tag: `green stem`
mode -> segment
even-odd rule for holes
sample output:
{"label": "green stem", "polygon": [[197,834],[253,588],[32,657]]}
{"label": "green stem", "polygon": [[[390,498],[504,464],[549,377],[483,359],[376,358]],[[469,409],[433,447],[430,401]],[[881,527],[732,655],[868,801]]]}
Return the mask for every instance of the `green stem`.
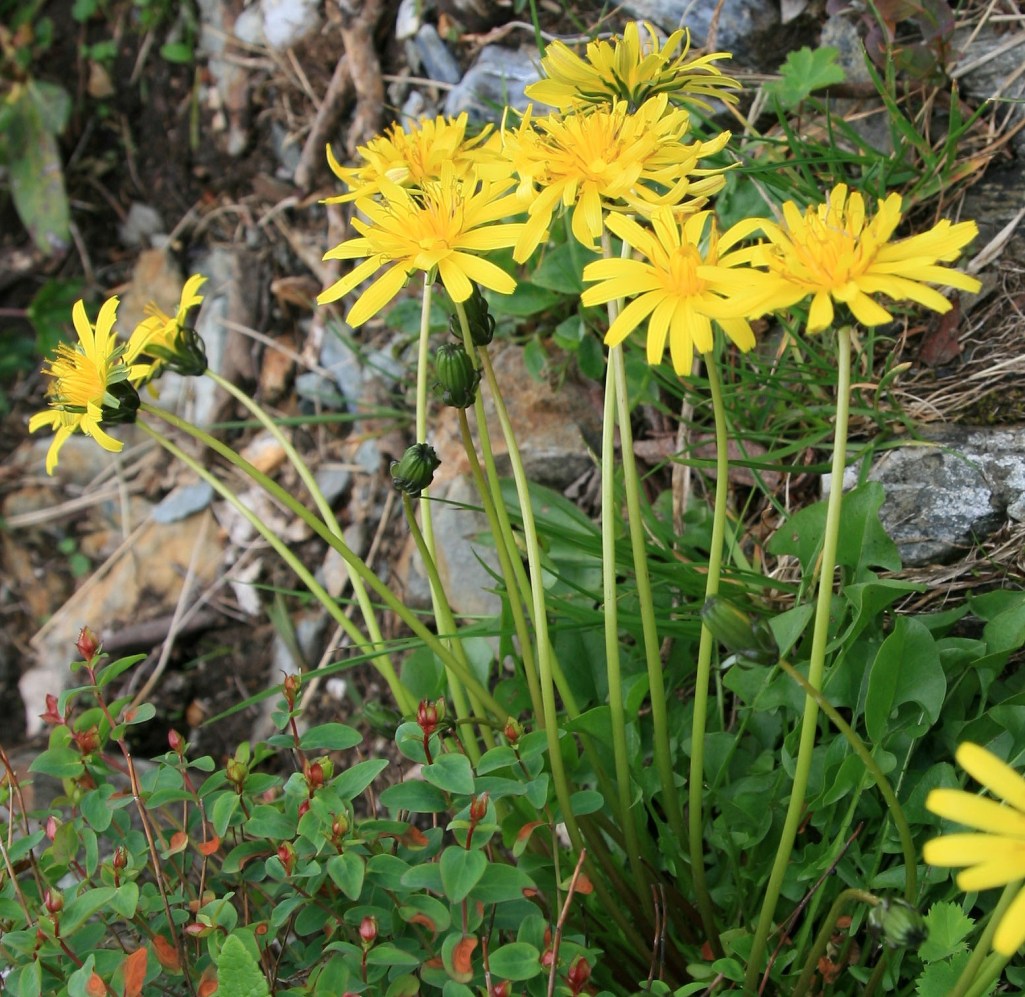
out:
{"label": "green stem", "polygon": [[631,545],[642,627],[642,635],[648,679],[653,733],[653,753],[663,795],[664,808],[674,839],[682,844],[686,839],[682,808],[674,774],[663,671],[640,504],[641,486],[634,452],[623,349],[619,346],[609,350],[610,361],[614,368],[617,388],[616,397],[621,445],[621,456]]}
{"label": "green stem", "polygon": [[992,941],[1002,917],[1022,886],[1022,881],[1018,880],[1006,886],[989,918],[988,922],[969,959],[948,997],[976,997],[986,992],[987,987],[1002,971],[1008,959],[996,953],[991,953]]}
{"label": "green stem", "polygon": [[[140,409],[159,418],[196,439],[238,468],[265,491],[296,515],[341,556],[351,571],[357,573],[368,587],[379,597],[386,607],[397,615],[423,643],[435,653],[446,667],[461,670],[461,664],[444,644],[394,594],[343,541],[336,537],[316,516],[276,482],[216,438],[171,413],[144,402]],[[504,722],[507,712],[471,673],[459,676],[463,682],[474,687],[475,693],[497,722]],[[378,665],[400,708],[406,715],[415,713],[416,705],[396,675]],[[205,480],[220,483],[208,470],[200,469]],[[180,449],[176,447],[173,452],[180,454]]]}
{"label": "green stem", "polygon": [[619,821],[624,837],[625,850],[635,884],[640,887],[636,892],[641,896],[647,878],[642,862],[635,815],[632,811],[632,785],[627,744],[620,652],[618,610],[616,534],[620,516],[615,497],[616,465],[615,454],[616,400],[617,386],[611,356],[607,365],[604,402],[601,465],[601,518],[603,602],[603,616],[613,755],[616,775]]}
{"label": "green stem", "polygon": [[[208,368],[206,375],[252,414],[267,431],[271,433],[281,446],[309,492],[323,521],[335,536],[342,538],[342,529],[333,511],[305,461],[301,458],[287,437],[259,404],[234,384]],[[350,573],[349,580],[364,620],[371,644],[377,647],[383,647],[385,643],[374,608],[362,579],[358,575]],[[384,658],[393,669],[390,656],[385,654]]]}
{"label": "green stem", "polygon": [[[408,525],[419,553],[432,588],[437,587],[439,591],[443,591],[441,580],[434,560],[421,530],[416,521],[416,516],[411,497],[403,494],[403,506]],[[446,599],[440,599],[436,607],[439,638],[445,639],[446,635],[451,635],[450,646],[466,671],[470,671],[470,665],[466,657],[462,641],[456,637],[456,624]],[[476,738],[471,732],[461,740],[471,761],[475,765],[481,756]],[[468,714],[457,712],[458,720],[465,720]],[[467,708],[464,696],[462,709]]]}
{"label": "green stem", "polygon": [[[689,796],[689,847],[695,898],[707,939],[715,954],[721,956],[722,952],[706,878],[703,851],[704,740],[706,731],[713,637],[708,628],[702,623],[699,643],[696,673],[688,792]],[[727,426],[721,383],[714,355],[710,352],[703,355],[706,368],[714,416],[716,447],[716,475],[713,523],[705,591],[705,602],[718,593],[720,579],[727,508],[729,472]]]}
{"label": "green stem", "polygon": [[917,891],[917,854],[911,832],[903,810],[886,776],[863,741],[819,690],[815,688],[787,661],[781,659],[778,663],[783,671],[802,688],[806,695],[814,699],[820,708],[843,735],[873,778],[886,803],[899,835],[906,867],[904,896],[908,903],[915,903]]}
{"label": "green stem", "polygon": [[[823,682],[841,512],[849,412],[851,357],[850,328],[845,326],[838,330],[837,358],[838,364],[837,394],[831,480],[818,581],[818,589],[807,682],[815,690],[821,690]],[[811,695],[806,695],[793,785],[775,859],[765,893],[745,976],[745,993],[754,992],[779,896],[803,812],[815,741],[819,702]]]}
{"label": "green stem", "polygon": [[583,840],[571,806],[571,795],[560,748],[553,670],[554,656],[549,635],[544,583],[539,545],[528,482],[511,423],[487,349],[481,348],[479,354],[506,442],[521,511],[528,562],[535,628],[538,673],[541,687],[542,709],[553,782],[562,817],[573,848],[579,852],[583,847]]}
{"label": "green stem", "polygon": [[803,971],[790,997],[803,997],[813,982],[820,958],[824,954],[842,911],[851,902],[861,902],[874,907],[878,905],[880,901],[878,897],[864,890],[850,888],[843,891],[837,896],[821,926],[805,963]]}

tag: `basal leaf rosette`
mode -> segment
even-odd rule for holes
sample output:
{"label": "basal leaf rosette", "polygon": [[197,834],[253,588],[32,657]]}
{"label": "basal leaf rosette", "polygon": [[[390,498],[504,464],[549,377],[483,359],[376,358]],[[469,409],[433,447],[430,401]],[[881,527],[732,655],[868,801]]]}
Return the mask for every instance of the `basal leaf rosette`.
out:
{"label": "basal leaf rosette", "polygon": [[664,94],[675,103],[690,104],[709,110],[708,97],[735,103],[740,84],[722,73],[715,63],[729,57],[729,53],[715,52],[689,60],[690,36],[686,29],[675,30],[661,45],[658,30],[650,22],[630,22],[621,35],[608,40],[596,40],[588,44],[582,57],[560,40],[548,44],[541,62],[543,79],[527,87],[525,92],[529,99],[566,111],[590,105],[625,101],[635,109],[652,96]]}
{"label": "basal leaf rosette", "polygon": [[118,298],[114,296],[105,301],[99,311],[95,325],[89,321],[83,301],[79,299],[73,306],[72,317],[77,339],[75,344],[59,344],[53,357],[44,364],[43,373],[52,379],[47,390],[48,408],[33,415],[28,423],[30,433],[47,426],[56,432],[46,457],[46,472],[51,475],[57,466],[60,449],[70,436],[78,431],[92,438],[105,450],[116,453],[123,449],[123,444],[109,435],[102,425],[133,421],[140,399],[129,381],[145,375],[150,366],[144,363],[125,363],[125,347],[118,342],[115,326]]}
{"label": "basal leaf rosette", "polygon": [[876,326],[893,320],[890,312],[876,299],[880,296],[895,301],[911,301],[942,314],[950,309],[951,304],[932,284],[976,293],[982,285],[976,278],[939,264],[953,262],[978,232],[974,221],[954,223],[944,219],[925,232],[902,239],[894,237],[903,217],[901,196],[895,193],[879,200],[874,216],[868,213],[863,195],[840,183],[833,188],[824,203],[801,210],[792,200],[782,206],[782,222],[748,223],[763,230],[769,242],[754,259],[774,276],[762,311],[782,310],[811,297],[807,326],[809,333],[824,330],[833,324],[836,304],[844,306],[863,326]]}
{"label": "basal leaf rosette", "polygon": [[351,222],[359,236],[345,241],[326,253],[324,259],[362,259],[361,263],[319,295],[318,304],[334,302],[383,270],[360,295],[345,319],[352,326],[361,325],[380,311],[398,293],[412,274],[418,271],[439,278],[454,302],[464,302],[472,295],[474,283],[501,293],[513,293],[516,280],[482,254],[514,246],[523,229],[523,222],[502,222],[521,210],[516,196],[508,193],[513,181],[490,182],[473,174],[464,178],[449,166],[438,181],[425,183],[421,189],[404,188],[382,177],[380,198],[359,198],[355,205],[361,216]]}
{"label": "basal leaf rosette", "polygon": [[[957,876],[957,885],[966,892],[976,892],[1025,880],[1025,778],[996,756],[981,746],[966,741],[958,747],[955,757],[960,766],[996,798],[991,799],[957,789],[942,788],[931,790],[926,799],[926,808],[939,816],[974,829],[970,832],[945,835],[926,842],[922,856],[929,865],[962,869]],[[1011,957],[1025,944],[1025,889],[1021,889],[1003,914],[993,937],[993,949],[1001,955]]]}

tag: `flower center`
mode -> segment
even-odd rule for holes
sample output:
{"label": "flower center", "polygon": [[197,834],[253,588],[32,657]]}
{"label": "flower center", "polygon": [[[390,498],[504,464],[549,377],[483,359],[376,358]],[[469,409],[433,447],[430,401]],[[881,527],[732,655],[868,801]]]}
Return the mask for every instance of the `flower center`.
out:
{"label": "flower center", "polygon": [[667,289],[682,297],[700,296],[706,288],[706,282],[698,276],[697,269],[702,263],[702,259],[697,249],[689,244],[674,249],[669,259]]}

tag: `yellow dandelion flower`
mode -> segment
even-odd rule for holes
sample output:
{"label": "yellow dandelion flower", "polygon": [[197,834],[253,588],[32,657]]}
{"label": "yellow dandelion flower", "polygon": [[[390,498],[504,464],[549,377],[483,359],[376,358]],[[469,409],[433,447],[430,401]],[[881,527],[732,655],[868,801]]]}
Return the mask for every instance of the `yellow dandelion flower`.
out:
{"label": "yellow dandelion flower", "polygon": [[838,183],[824,203],[801,211],[792,201],[783,204],[783,225],[767,222],[760,225],[771,243],[759,258],[778,279],[763,309],[767,311],[788,307],[811,295],[812,299],[807,326],[809,333],[825,329],[834,322],[834,301],[846,306],[860,324],[873,327],[892,320],[892,316],[872,295],[881,295],[895,301],[909,300],[940,313],[948,311],[952,305],[930,283],[975,292],[982,286],[978,280],[938,263],[952,262],[977,233],[976,223],[941,221],[926,232],[896,241],[892,238],[902,219],[902,198],[895,192],[879,202],[875,217],[868,217],[863,196]]}
{"label": "yellow dandelion flower", "polygon": [[727,131],[708,141],[682,142],[689,128],[689,115],[683,110],[669,107],[666,94],[650,99],[634,112],[622,101],[567,116],[549,115],[534,122],[529,110],[518,128],[505,133],[505,150],[519,179],[517,193],[528,212],[528,221],[513,253],[517,262],[524,262],[544,238],[557,207],[572,208],[571,229],[576,240],[591,248],[600,237],[606,210],[623,210],[647,216],[657,207],[687,203],[693,211],[725,184],[721,171],[697,168],[700,159],[720,151],[731,137]]}
{"label": "yellow dandelion flower", "polygon": [[324,203],[338,203],[380,194],[382,178],[403,187],[420,187],[426,183],[439,180],[447,164],[459,177],[466,177],[473,170],[486,179],[497,180],[509,177],[509,165],[502,155],[498,134],[490,124],[475,136],[467,136],[468,114],[464,112],[455,118],[438,117],[422,120],[406,131],[397,123],[357,150],[361,163],[354,167],[345,167],[338,162],[329,145],[327,149],[328,164],[337,177],[350,188],[348,193],[325,199]]}
{"label": "yellow dandelion flower", "polygon": [[119,298],[113,296],[101,306],[95,326],[90,323],[82,299],[73,305],[72,316],[78,339],[76,345],[60,344],[42,371],[54,379],[48,390],[49,408],[31,416],[28,431],[33,432],[45,426],[56,432],[46,457],[46,472],[52,474],[57,465],[59,452],[65,441],[76,431],[91,437],[103,448],[111,452],[119,452],[124,445],[109,435],[100,424],[133,421],[139,398],[127,380],[145,373],[147,364],[125,364],[124,347],[119,344],[114,326]]}
{"label": "yellow dandelion flower", "polygon": [[140,378],[132,380],[137,385],[158,375],[165,365],[181,374],[197,376],[206,369],[206,357],[202,342],[188,323],[189,312],[203,302],[203,296],[197,292],[207,278],[199,273],[189,277],[183,288],[175,315],[171,317],[151,301],[145,308],[146,318],[136,327],[129,338],[125,356],[126,362],[131,363],[139,356],[151,358],[150,369]]}
{"label": "yellow dandelion flower", "polygon": [[517,283],[507,272],[478,254],[515,245],[524,223],[500,223],[500,219],[516,214],[521,209],[515,195],[507,193],[512,181],[494,183],[458,178],[453,169],[445,169],[439,182],[425,184],[422,191],[411,191],[381,178],[382,201],[361,197],[355,206],[369,221],[356,217],[351,224],[361,235],[340,244],[326,254],[325,259],[364,259],[358,266],[317,296],[321,305],[339,299],[382,268],[386,269],[360,296],[347,315],[348,324],[357,327],[376,314],[396,295],[414,271],[438,275],[453,300],[461,303],[471,296],[474,283],[501,293],[512,293]]}
{"label": "yellow dandelion flower", "polygon": [[627,25],[622,36],[607,41],[599,40],[588,43],[583,59],[560,40],[547,46],[541,65],[545,78],[527,87],[525,92],[530,99],[550,105],[564,111],[591,104],[600,104],[623,100],[635,109],[650,97],[665,93],[675,103],[689,103],[708,110],[707,96],[734,103],[738,97],[730,91],[741,88],[737,81],[723,74],[713,63],[730,55],[718,52],[688,60],[690,36],[687,30],[676,30],[660,47],[658,33],[653,24],[633,22]]}
{"label": "yellow dandelion flower", "polygon": [[[964,869],[957,876],[957,885],[967,893],[1006,885],[1025,878],[1025,779],[1003,761],[982,747],[966,741],[957,748],[956,758],[961,767],[1000,800],[987,799],[966,791],[944,788],[931,790],[926,799],[926,808],[941,817],[974,828],[977,833],[961,833],[942,836],[925,843],[922,858],[931,865]],[[1025,889],[1022,889],[1003,914],[993,939],[993,949],[1004,956],[1011,956],[1025,944]]]}
{"label": "yellow dandelion flower", "polygon": [[719,235],[712,211],[697,212],[679,220],[671,208],[659,208],[652,216],[653,230],[646,229],[625,215],[609,215],[608,228],[641,254],[643,259],[608,258],[589,263],[583,271],[584,280],[600,282],[582,292],[583,305],[598,305],[620,298],[632,298],[612,323],[604,340],[608,346],[619,346],[640,324],[647,322],[647,359],[652,365],[661,362],[668,341],[673,366],[678,375],[687,376],[691,372],[694,352],[708,353],[712,348],[714,321],[742,351],[749,351],[756,343],[743,302],[749,299],[752,286],[766,276],[749,265],[754,248],[734,248],[744,233],[738,225]]}

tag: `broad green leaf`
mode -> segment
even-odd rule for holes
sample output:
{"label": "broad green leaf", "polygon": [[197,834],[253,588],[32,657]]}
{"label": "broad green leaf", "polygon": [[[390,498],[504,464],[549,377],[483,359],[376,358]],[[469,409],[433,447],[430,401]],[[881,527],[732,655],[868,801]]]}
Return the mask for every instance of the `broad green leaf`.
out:
{"label": "broad green leaf", "polygon": [[333,856],[326,862],[326,869],[330,877],[337,887],[348,897],[352,900],[358,900],[362,890],[366,869],[363,858],[354,852],[346,851],[341,854]]}
{"label": "broad green leaf", "polygon": [[453,904],[463,900],[480,880],[488,865],[487,856],[480,850],[467,850],[457,846],[450,846],[442,853],[439,865],[444,894]]}
{"label": "broad green leaf", "polygon": [[115,889],[114,895],[110,898],[109,905],[112,910],[128,920],[134,918],[138,905],[140,892],[138,885],[134,882],[126,882]]}
{"label": "broad green leaf", "polygon": [[96,912],[107,906],[115,891],[114,887],[99,887],[85,890],[66,904],[61,916],[61,929],[63,935],[68,936]]}
{"label": "broad green leaf", "polygon": [[919,947],[918,954],[924,962],[938,962],[964,950],[967,946],[966,940],[974,927],[974,921],[965,915],[960,906],[952,902],[937,902],[932,905],[925,917],[925,923],[928,930],[927,940]]}
{"label": "broad green leaf", "polygon": [[230,823],[239,811],[240,805],[240,797],[232,789],[217,796],[210,811],[212,824],[215,832],[218,836],[223,838]]}
{"label": "broad green leaf", "polygon": [[769,95],[779,102],[782,109],[787,110],[795,108],[814,91],[842,82],[845,78],[845,72],[837,62],[838,50],[831,46],[823,46],[813,49],[805,46],[798,50],[790,52],[780,70],[780,79],[766,84],[764,88]]}
{"label": "broad green leaf", "polygon": [[423,782],[414,780],[391,786],[381,792],[379,798],[381,803],[393,811],[408,811],[412,813],[441,813],[448,807],[444,793],[436,787]]}
{"label": "broad green leaf", "polygon": [[29,772],[49,775],[58,779],[75,778],[83,773],[83,763],[81,754],[76,748],[56,746],[47,749],[35,758],[29,767]]}
{"label": "broad green leaf", "polygon": [[83,796],[80,804],[83,817],[95,831],[102,833],[108,828],[112,820],[115,808],[110,804],[110,798],[116,791],[115,787],[106,782]]}
{"label": "broad green leaf", "polygon": [[354,747],[362,742],[362,735],[352,727],[339,723],[329,723],[316,726],[305,732],[300,739],[300,746],[304,751],[325,750],[344,750]]}
{"label": "broad green leaf", "polygon": [[246,833],[256,838],[271,839],[291,839],[296,834],[296,819],[283,813],[276,807],[269,805],[261,805],[253,808],[250,817],[245,821],[244,826]]}
{"label": "broad green leaf", "polygon": [[332,790],[343,800],[350,801],[364,791],[378,775],[388,767],[389,763],[387,758],[378,758],[365,760],[349,767],[334,779],[330,785]]}
{"label": "broad green leaf", "polygon": [[423,960],[413,953],[404,950],[389,942],[384,942],[373,947],[367,955],[368,965],[383,965],[391,967],[418,967]]}
{"label": "broad green leaf", "polygon": [[465,796],[473,795],[474,789],[474,779],[471,763],[465,755],[453,753],[446,753],[437,758],[433,764],[423,766],[422,771],[423,778],[429,783],[448,793]]}
{"label": "broad green leaf", "polygon": [[257,959],[238,935],[229,935],[222,944],[217,963],[217,997],[270,997],[270,989]]}
{"label": "broad green leaf", "polygon": [[489,953],[489,969],[493,976],[514,981],[521,981],[531,979],[542,972],[541,954],[537,948],[525,942],[514,942],[502,946]]}

